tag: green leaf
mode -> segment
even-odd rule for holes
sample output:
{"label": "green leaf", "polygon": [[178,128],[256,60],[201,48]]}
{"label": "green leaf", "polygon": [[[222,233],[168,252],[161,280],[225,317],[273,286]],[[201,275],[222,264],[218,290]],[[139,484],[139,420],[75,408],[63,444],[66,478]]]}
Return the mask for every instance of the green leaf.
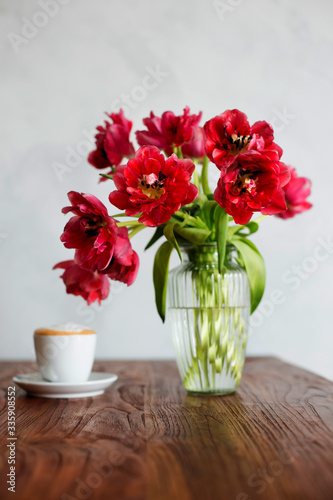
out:
{"label": "green leaf", "polygon": [[258,306],[262,298],[265,287],[265,264],[263,258],[253,242],[241,237],[235,237],[231,241],[233,245],[237,248],[245,267],[250,285],[251,299],[251,315]]}
{"label": "green leaf", "polygon": [[184,227],[178,224],[177,223],[174,227],[174,232],[186,240],[194,244],[200,245],[201,244],[205,242],[211,233],[212,232],[207,229],[198,228],[192,227]]}
{"label": "green leaf", "polygon": [[144,249],[145,250],[149,249],[155,242],[163,236],[164,224],[158,226],[155,231],[153,236],[152,237],[149,241]]}
{"label": "green leaf", "polygon": [[191,203],[182,207],[181,210],[186,213],[188,213],[191,215],[195,215],[196,212],[200,210],[207,200],[207,197],[203,194],[199,194],[195,200]]}
{"label": "green leaf", "polygon": [[181,223],[183,222],[187,214],[181,210],[178,210],[176,213],[171,216],[170,221]]}
{"label": "green leaf", "polygon": [[188,226],[189,227],[198,228],[207,230],[209,229],[202,218],[198,216],[192,216],[186,213],[184,215],[184,219],[181,224],[182,227]]}
{"label": "green leaf", "polygon": [[246,226],[240,225],[236,225],[228,228],[228,239],[231,240],[233,236],[237,233],[243,228]]}
{"label": "green leaf", "polygon": [[211,230],[215,229],[215,221],[214,216],[217,205],[218,205],[216,201],[212,200],[207,200],[205,204],[203,206],[200,213],[204,221],[208,228],[212,229]]}
{"label": "green leaf", "polygon": [[215,217],[216,237],[218,253],[218,267],[220,274],[223,268],[225,256],[228,231],[228,215],[223,208],[217,205],[215,212]]}
{"label": "green leaf", "polygon": [[239,236],[246,237],[258,231],[259,227],[259,225],[254,221],[252,221],[243,226],[239,226],[240,228],[241,229],[237,232],[237,236]]}
{"label": "green leaf", "polygon": [[259,226],[256,222],[252,221],[244,225],[238,225],[232,226],[228,228],[228,239],[230,240],[234,235],[247,237],[248,236],[254,233],[259,230]]}
{"label": "green leaf", "polygon": [[258,231],[259,227],[259,224],[254,221],[251,221],[244,226],[249,229],[249,235],[252,234],[253,234]]}
{"label": "green leaf", "polygon": [[155,300],[157,309],[160,316],[163,322],[165,321],[166,299],[167,285],[169,265],[170,258],[173,248],[173,246],[167,241],[161,245],[156,253],[154,261],[153,272],[153,279],[155,291]]}
{"label": "green leaf", "polygon": [[177,252],[181,261],[182,261],[182,257],[180,249],[176,238],[174,232],[174,227],[178,224],[171,222],[173,223],[168,223],[164,228],[164,232],[163,230],[164,235],[169,242]]}

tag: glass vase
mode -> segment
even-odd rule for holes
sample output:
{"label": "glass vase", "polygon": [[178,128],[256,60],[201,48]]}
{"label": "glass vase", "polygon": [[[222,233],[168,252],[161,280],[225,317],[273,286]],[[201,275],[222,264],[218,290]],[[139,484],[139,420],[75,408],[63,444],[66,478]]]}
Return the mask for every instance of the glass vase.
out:
{"label": "glass vase", "polygon": [[170,271],[168,286],[168,309],[171,325],[177,363],[185,388],[189,393],[215,395],[232,393],[236,390],[240,382],[246,351],[248,322],[250,314],[250,294],[247,274],[237,262],[237,250],[231,245],[227,244],[223,273],[219,273],[217,247],[215,243],[196,246],[182,247],[183,261],[179,266]]}

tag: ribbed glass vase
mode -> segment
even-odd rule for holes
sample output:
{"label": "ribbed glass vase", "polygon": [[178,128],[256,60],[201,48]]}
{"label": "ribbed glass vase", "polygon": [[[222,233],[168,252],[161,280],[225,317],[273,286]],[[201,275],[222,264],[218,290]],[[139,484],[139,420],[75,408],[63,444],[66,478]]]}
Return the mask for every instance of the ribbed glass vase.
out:
{"label": "ribbed glass vase", "polygon": [[186,390],[191,393],[215,395],[232,393],[236,390],[240,382],[246,351],[248,322],[250,314],[250,295],[247,275],[236,259],[238,251],[231,245],[227,244],[223,274],[218,272],[218,256],[216,243],[197,246],[182,247],[183,262],[177,267],[170,271],[168,287],[168,305],[177,363]]}

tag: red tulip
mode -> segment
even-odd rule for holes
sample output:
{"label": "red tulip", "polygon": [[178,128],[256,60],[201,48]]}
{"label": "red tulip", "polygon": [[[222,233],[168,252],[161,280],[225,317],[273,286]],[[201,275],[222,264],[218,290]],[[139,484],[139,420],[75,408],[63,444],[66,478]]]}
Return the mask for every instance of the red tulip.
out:
{"label": "red tulip", "polygon": [[282,149],[273,142],[274,136],[272,127],[267,122],[263,121],[256,122],[251,128],[245,114],[236,109],[226,111],[220,115],[206,122],[204,128],[206,153],[210,159],[220,170],[225,171],[237,156],[247,151],[255,150],[264,154],[274,161],[279,161],[282,154]]}
{"label": "red tulip", "polygon": [[192,161],[188,159],[181,160],[173,153],[167,160],[157,147],[147,146],[139,149],[133,159],[129,160],[128,165],[119,167],[113,177],[117,190],[110,193],[109,198],[110,202],[129,216],[136,215],[142,212],[139,221],[148,226],[154,227],[168,221],[173,214],[182,206],[192,202],[197,197],[198,189],[190,181],[195,167]]}
{"label": "red tulip", "polygon": [[137,131],[136,134],[137,140],[140,146],[155,146],[165,151],[168,156],[173,152],[173,147],[178,147],[182,146],[186,143],[192,142],[195,138],[196,131],[200,121],[202,113],[201,112],[197,115],[190,115],[189,106],[184,109],[183,115],[179,116],[174,115],[174,113],[170,111],[164,112],[161,118],[155,116],[153,112],[150,113],[150,117],[142,120],[148,130]]}
{"label": "red tulip", "polygon": [[192,141],[183,145],[181,149],[184,157],[191,158],[197,158],[199,159],[205,157],[205,145],[203,131],[202,127],[198,127],[195,132],[194,137]]}
{"label": "red tulip", "polygon": [[122,161],[124,157],[131,158],[134,154],[134,148],[129,139],[129,135],[132,127],[132,122],[126,119],[122,110],[118,113],[106,114],[112,119],[113,123],[105,121],[105,126],[98,126],[97,128],[98,132],[95,137],[96,139],[96,149],[89,154],[88,159],[89,163],[98,169],[102,169],[113,166],[118,166]]}
{"label": "red tulip", "polygon": [[129,287],[135,280],[138,272],[139,264],[139,258],[136,252],[132,250],[130,257],[130,264],[125,266],[119,263],[118,259],[112,259],[110,266],[102,273],[106,272],[110,279],[119,281],[128,285]]}
{"label": "red tulip", "polygon": [[100,303],[102,299],[106,299],[109,293],[110,283],[106,275],[101,274],[97,272],[82,268],[75,263],[74,260],[69,260],[58,263],[52,269],[64,269],[64,273],[60,276],[63,280],[66,286],[66,290],[68,294],[72,294],[77,296],[81,296],[87,301],[88,305],[97,300]]}
{"label": "red tulip", "polygon": [[246,224],[251,218],[254,212],[260,212],[265,215],[274,215],[287,209],[283,187],[289,180],[290,176],[287,167],[281,162],[273,162],[267,157],[256,151],[250,151],[236,157],[233,162],[227,169],[225,173],[221,170],[221,176],[214,194],[214,199],[225,209],[228,214],[232,216],[237,224]]}
{"label": "red tulip", "polygon": [[293,217],[297,214],[307,210],[311,208],[312,204],[306,201],[306,198],[310,195],[311,191],[311,181],[304,177],[298,177],[295,169],[288,167],[290,174],[290,181],[283,187],[285,194],[287,206],[287,210],[276,215],[284,219]]}
{"label": "red tulip", "polygon": [[[118,238],[118,228],[114,219],[108,215],[106,207],[93,195],[80,193],[72,191],[67,194],[72,206],[63,208],[62,213],[74,212],[74,216],[69,221],[66,225],[62,235],[61,240],[66,248],[75,248],[75,262],[82,267],[94,271],[101,271],[107,267],[115,253],[121,253],[123,246],[128,244],[125,240]],[[123,264],[127,264],[126,260]]]}

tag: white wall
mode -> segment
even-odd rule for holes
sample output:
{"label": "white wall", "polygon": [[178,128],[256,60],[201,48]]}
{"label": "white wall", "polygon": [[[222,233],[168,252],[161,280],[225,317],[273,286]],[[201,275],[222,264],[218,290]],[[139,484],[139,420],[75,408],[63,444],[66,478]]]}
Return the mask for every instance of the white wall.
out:
{"label": "white wall", "polygon": [[[246,112],[251,122],[264,118],[276,124],[276,141],[284,147],[284,160],[313,180],[312,210],[287,222],[274,218],[264,221],[260,233],[253,238],[266,259],[268,274],[265,302],[269,317],[259,316],[249,343],[250,354],[275,354],[333,379],[332,303],[333,263],[332,247],[313,272],[306,273],[296,290],[282,279],[283,274],[297,266],[317,264],[305,259],[313,255],[318,239],[333,238],[332,207],[332,126],[333,36],[332,25],[333,3],[328,0],[224,0],[225,12],[216,8],[213,1],[90,0],[52,1],[54,17],[40,16],[42,2],[2,0],[0,17],[2,30],[1,127],[2,152],[0,225],[2,336],[0,358],[32,358],[32,332],[36,327],[66,320],[89,324],[99,332],[98,357],[173,357],[169,326],[162,325],[155,311],[151,273],[154,251],[142,253],[148,234],[141,232],[133,242],[141,257],[141,268],[136,283],[126,290],[115,288],[107,305],[88,309],[81,298],[66,295],[58,272],[50,270],[55,262],[71,258],[71,251],[64,249],[59,240],[66,218],[60,211],[66,203],[66,192],[72,189],[95,194],[106,203],[110,184],[98,185],[96,172],[84,159],[59,181],[52,167],[54,161],[66,164],[66,147],[76,148],[85,137],[84,132],[92,129],[103,120],[103,111],[111,111],[112,103],[124,99],[123,94],[136,94],[148,70],[157,66],[166,74],[141,102],[132,98],[129,114],[136,128],[141,127],[141,119],[152,110],[158,113],[169,109],[179,113],[187,103],[194,112],[203,110],[205,120],[229,108],[236,107]],[[287,300],[272,311],[270,295],[273,289],[280,289]],[[24,17],[44,26],[29,32]],[[30,37],[10,41],[7,33]],[[284,122],[278,116],[287,112]]]}

